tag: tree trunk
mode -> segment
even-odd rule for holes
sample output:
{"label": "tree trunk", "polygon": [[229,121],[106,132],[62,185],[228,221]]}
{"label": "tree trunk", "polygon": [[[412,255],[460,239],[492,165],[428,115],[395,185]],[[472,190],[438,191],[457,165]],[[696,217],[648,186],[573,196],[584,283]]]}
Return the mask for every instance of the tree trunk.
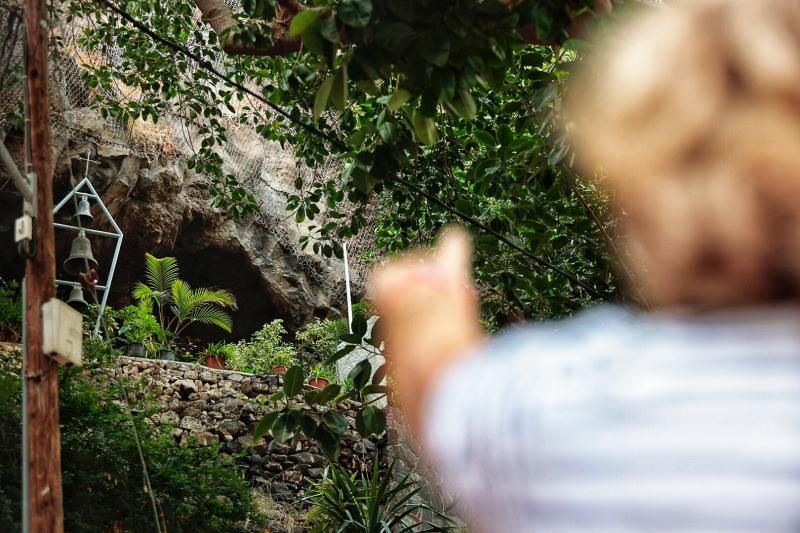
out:
{"label": "tree trunk", "polygon": [[203,20],[209,24],[218,37],[225,52],[232,55],[272,56],[285,55],[298,51],[301,46],[301,39],[289,37],[288,28],[294,15],[304,7],[295,0],[279,0],[275,19],[271,22],[273,45],[267,48],[261,48],[245,43],[240,42],[230,31],[236,28],[237,22],[233,13],[224,0],[193,0],[201,12]]}

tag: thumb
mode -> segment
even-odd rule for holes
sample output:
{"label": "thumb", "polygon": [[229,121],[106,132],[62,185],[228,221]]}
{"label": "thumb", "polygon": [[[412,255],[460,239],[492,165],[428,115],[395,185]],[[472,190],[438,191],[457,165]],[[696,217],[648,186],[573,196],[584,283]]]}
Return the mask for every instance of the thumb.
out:
{"label": "thumb", "polygon": [[449,278],[454,279],[464,278],[467,281],[471,279],[470,275],[472,266],[472,246],[469,235],[461,228],[457,226],[449,226],[443,230],[440,236],[435,255],[435,262],[444,272]]}

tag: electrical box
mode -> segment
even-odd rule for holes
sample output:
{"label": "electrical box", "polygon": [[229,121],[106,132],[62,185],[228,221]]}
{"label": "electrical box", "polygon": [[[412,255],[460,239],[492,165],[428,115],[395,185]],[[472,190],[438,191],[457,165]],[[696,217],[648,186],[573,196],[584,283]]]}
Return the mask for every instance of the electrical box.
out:
{"label": "electrical box", "polygon": [[28,215],[23,215],[15,220],[15,232],[14,241],[18,243],[24,240],[31,240],[33,237],[33,227],[32,218]]}
{"label": "electrical box", "polygon": [[82,365],[83,316],[76,310],[57,298],[52,298],[42,305],[43,331],[43,349],[44,353],[55,359],[60,365],[77,366]]}

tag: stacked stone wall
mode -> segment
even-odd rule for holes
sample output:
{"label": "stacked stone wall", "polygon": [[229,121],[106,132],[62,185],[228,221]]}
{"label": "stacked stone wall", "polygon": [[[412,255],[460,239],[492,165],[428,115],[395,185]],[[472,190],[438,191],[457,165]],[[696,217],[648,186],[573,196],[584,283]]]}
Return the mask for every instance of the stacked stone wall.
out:
{"label": "stacked stone wall", "polygon": [[[220,453],[231,456],[252,485],[267,490],[275,500],[295,501],[304,496],[310,482],[321,478],[327,461],[313,441],[301,439],[294,448],[280,444],[267,436],[255,441],[252,437],[256,424],[269,408],[267,398],[282,387],[282,377],[211,369],[197,364],[121,357],[116,366],[110,369],[116,379],[127,376],[140,400],[151,399],[157,403],[156,413],[149,418],[149,422],[169,432],[178,445],[220,445]],[[354,429],[357,404],[350,402],[337,408],[348,421],[350,428],[345,435],[339,462],[351,470],[370,469],[376,453],[381,454],[385,444],[385,438],[362,439]]]}

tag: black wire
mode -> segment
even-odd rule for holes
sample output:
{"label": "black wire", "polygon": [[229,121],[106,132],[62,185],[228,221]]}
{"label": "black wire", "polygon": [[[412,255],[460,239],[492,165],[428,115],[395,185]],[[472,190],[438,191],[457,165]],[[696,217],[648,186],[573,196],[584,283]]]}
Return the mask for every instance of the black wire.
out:
{"label": "black wire", "polygon": [[[349,147],[345,143],[336,137],[319,129],[312,125],[298,120],[285,110],[217,70],[210,62],[181,45],[161,36],[109,0],[98,0],[98,2],[107,6],[122,18],[153,39],[174,51],[182,54],[197,62],[201,67],[225,82],[263,103],[293,123],[309,132],[326,140],[341,150],[347,151]],[[487,232],[540,265],[562,276],[581,287],[594,296],[608,301],[609,297],[603,295],[590,285],[571,274],[515,244],[505,237],[474,218],[465,214],[450,206],[443,201],[413,184],[401,178],[397,177],[393,180],[414,192],[423,196],[437,204],[451,214]]]}
{"label": "black wire", "polygon": [[414,184],[401,178],[395,178],[395,181],[414,191],[473,225],[492,235],[502,242],[526,256],[541,266],[549,269],[555,272],[581,287],[594,296],[598,298],[607,300],[608,298],[589,285],[559,267],[521,247],[515,244],[505,236],[489,227],[475,218],[450,207],[434,195]]}
{"label": "black wire", "polygon": [[150,37],[174,51],[182,54],[197,62],[201,67],[237,89],[255,98],[269,107],[274,111],[288,119],[293,123],[309,132],[325,139],[338,148],[347,151],[348,147],[344,142],[330,134],[324,132],[311,124],[299,121],[291,115],[288,111],[264,98],[254,91],[235,81],[218,70],[207,60],[194,53],[187,48],[158,34],[136,19],[124,10],[108,0],[98,0],[99,3],[104,4],[135,27]]}

